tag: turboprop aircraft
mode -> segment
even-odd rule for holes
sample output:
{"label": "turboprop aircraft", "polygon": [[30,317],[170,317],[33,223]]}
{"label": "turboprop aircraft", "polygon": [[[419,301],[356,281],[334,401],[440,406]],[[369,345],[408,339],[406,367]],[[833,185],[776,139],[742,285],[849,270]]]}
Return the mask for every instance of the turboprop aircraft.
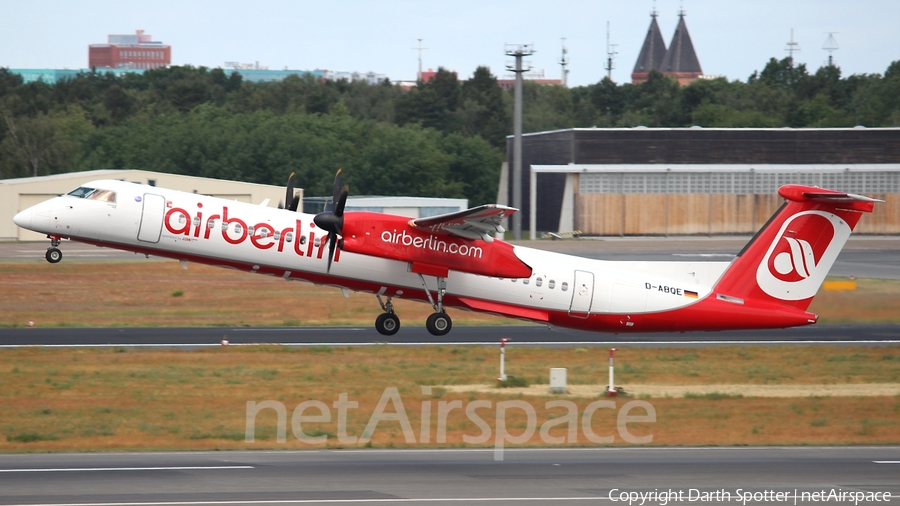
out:
{"label": "turboprop aircraft", "polygon": [[778,190],[785,203],[731,262],[674,262],[602,261],[527,248],[492,238],[491,232],[502,232],[501,220],[518,210],[500,205],[486,205],[459,212],[418,219],[371,212],[344,212],[349,189],[342,186],[340,170],[335,178],[332,207],[316,215],[297,212],[299,201],[293,194],[293,175],[288,180],[284,210],[121,181],[98,180],[18,213],[13,219],[18,226],[48,235],[51,245],[45,257],[52,264],[61,261],[60,240],[66,239],[145,254],[207,264],[374,294],[383,310],[374,323],[381,335],[394,335],[401,326],[391,298],[400,297],[430,303],[434,310],[425,323],[433,335],[446,335],[453,325],[445,307],[497,314],[562,327],[616,333],[777,328],[814,324],[818,317],[806,310],[862,214],[873,211],[875,198],[807,186],[787,185]]}

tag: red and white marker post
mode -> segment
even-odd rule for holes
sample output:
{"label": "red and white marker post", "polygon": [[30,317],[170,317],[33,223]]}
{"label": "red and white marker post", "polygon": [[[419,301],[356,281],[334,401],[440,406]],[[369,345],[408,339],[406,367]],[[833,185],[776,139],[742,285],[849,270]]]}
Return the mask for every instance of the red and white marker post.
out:
{"label": "red and white marker post", "polygon": [[607,389],[607,396],[612,397],[617,396],[617,392],[614,385],[614,353],[617,349],[612,347],[609,351],[609,381]]}
{"label": "red and white marker post", "polygon": [[507,380],[507,376],[505,373],[505,346],[506,342],[511,341],[511,338],[500,338],[500,375],[497,382],[503,382]]}

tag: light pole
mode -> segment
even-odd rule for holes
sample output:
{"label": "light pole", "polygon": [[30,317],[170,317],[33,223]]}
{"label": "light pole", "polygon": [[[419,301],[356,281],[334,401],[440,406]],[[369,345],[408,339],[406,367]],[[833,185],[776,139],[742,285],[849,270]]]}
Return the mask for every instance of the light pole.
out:
{"label": "light pole", "polygon": [[[515,57],[515,63],[514,67],[507,66],[507,70],[514,72],[516,76],[514,97],[514,135],[513,158],[513,190],[512,207],[522,209],[522,84],[523,78],[522,73],[530,69],[523,68],[522,58],[534,54],[533,44],[506,44],[505,49],[506,55]],[[513,240],[520,240],[522,229],[522,213],[516,213],[512,215],[513,227]],[[530,213],[535,212],[531,208]]]}

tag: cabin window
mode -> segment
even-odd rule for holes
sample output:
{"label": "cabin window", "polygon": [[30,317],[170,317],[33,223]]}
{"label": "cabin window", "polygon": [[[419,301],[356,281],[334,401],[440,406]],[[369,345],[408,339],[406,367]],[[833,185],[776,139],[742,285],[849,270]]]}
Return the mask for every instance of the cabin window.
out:
{"label": "cabin window", "polygon": [[193,219],[193,225],[194,227],[198,227],[199,226],[201,221],[199,216],[195,216]]}
{"label": "cabin window", "polygon": [[274,235],[273,236],[273,240],[275,241],[279,241],[280,239],[280,231],[275,231]]}
{"label": "cabin window", "polygon": [[242,228],[240,224],[236,222],[234,232],[238,234],[241,234],[242,232]]}
{"label": "cabin window", "polygon": [[511,279],[511,282],[515,283],[517,280],[518,279]]}
{"label": "cabin window", "polygon": [[523,278],[523,284],[529,284],[530,281],[529,278]]}
{"label": "cabin window", "polygon": [[253,235],[255,231],[255,229],[253,226],[249,226],[248,229],[248,235]]}
{"label": "cabin window", "polygon": [[209,220],[207,225],[208,229],[213,229],[215,226],[215,221],[216,220],[213,219]]}
{"label": "cabin window", "polygon": [[305,236],[301,236],[299,240],[299,241],[301,245],[306,244],[307,240],[307,237]]}
{"label": "cabin window", "polygon": [[535,281],[535,285],[538,287],[541,287],[542,285],[542,279],[541,277],[537,277]]}
{"label": "cabin window", "polygon": [[551,279],[551,280],[548,281],[548,289],[552,289],[551,290],[555,288],[555,281]]}
{"label": "cabin window", "polygon": [[268,231],[265,229],[260,229],[260,237],[263,238],[267,238],[268,236]]}
{"label": "cabin window", "polygon": [[561,285],[561,290],[563,291],[567,291],[568,287],[568,283],[566,282],[562,282]]}
{"label": "cabin window", "polygon": [[285,241],[289,243],[292,242],[293,235],[292,232],[286,232],[285,235]]}

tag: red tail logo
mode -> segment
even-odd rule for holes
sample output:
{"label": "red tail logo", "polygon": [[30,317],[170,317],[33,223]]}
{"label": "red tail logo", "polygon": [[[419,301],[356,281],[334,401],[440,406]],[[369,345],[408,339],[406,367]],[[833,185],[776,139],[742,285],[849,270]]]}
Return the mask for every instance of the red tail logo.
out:
{"label": "red tail logo", "polygon": [[759,265],[756,277],[758,285],[766,294],[781,300],[800,300],[813,297],[830,269],[851,232],[851,228],[844,219],[832,213],[818,210],[810,210],[797,213],[785,220]]}

